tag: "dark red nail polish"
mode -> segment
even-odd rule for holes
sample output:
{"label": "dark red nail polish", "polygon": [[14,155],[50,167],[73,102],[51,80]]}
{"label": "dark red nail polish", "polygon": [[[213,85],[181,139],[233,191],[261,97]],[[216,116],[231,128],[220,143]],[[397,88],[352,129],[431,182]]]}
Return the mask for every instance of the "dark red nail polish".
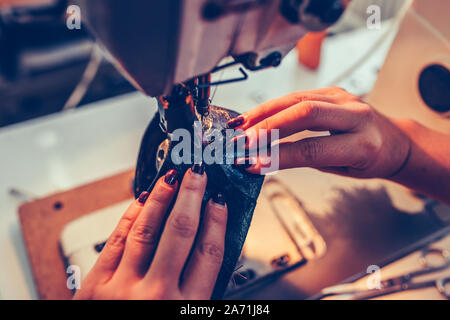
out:
{"label": "dark red nail polish", "polygon": [[150,194],[149,192],[145,191],[143,191],[140,195],[138,199],[139,203],[144,204],[147,200]]}
{"label": "dark red nail polish", "polygon": [[193,172],[200,175],[203,175],[205,170],[205,167],[203,163],[199,164],[194,164],[191,169],[192,171]]}
{"label": "dark red nail polish", "polygon": [[165,174],[165,176],[164,181],[169,185],[174,185],[176,183],[178,175],[178,172],[176,170],[172,169]]}
{"label": "dark red nail polish", "polygon": [[212,198],[213,201],[218,204],[224,206],[226,203],[226,198],[223,194],[219,192],[219,193],[214,194]]}
{"label": "dark red nail polish", "polygon": [[244,118],[243,116],[239,116],[235,118],[228,121],[227,124],[228,128],[230,128],[232,129],[237,127],[243,124],[245,119]]}

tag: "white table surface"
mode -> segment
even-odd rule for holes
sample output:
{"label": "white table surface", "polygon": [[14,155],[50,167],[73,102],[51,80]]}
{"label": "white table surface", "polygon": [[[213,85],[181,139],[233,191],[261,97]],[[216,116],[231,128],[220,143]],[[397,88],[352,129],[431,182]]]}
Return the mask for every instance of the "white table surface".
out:
{"label": "white table surface", "polygon": [[[9,194],[10,188],[16,188],[38,197],[43,197],[56,192],[68,189],[109,176],[134,167],[141,137],[147,124],[156,110],[155,100],[144,96],[139,93],[132,93],[108,100],[102,101],[74,111],[56,114],[0,129],[0,299],[28,299],[37,297],[21,233],[17,212],[20,201]],[[216,92],[213,103],[225,107],[231,108],[241,112],[249,110],[265,100],[273,98],[295,91],[316,88],[325,86],[367,51],[383,32],[375,30],[362,30],[329,38],[324,45],[321,68],[316,72],[309,71],[298,64],[296,51],[291,52],[278,68],[251,73],[248,81],[219,87]],[[348,90],[357,94],[369,91],[375,79],[375,71],[381,66],[392,39],[392,36],[352,77],[341,84]],[[226,71],[222,78],[232,77],[235,73]]]}

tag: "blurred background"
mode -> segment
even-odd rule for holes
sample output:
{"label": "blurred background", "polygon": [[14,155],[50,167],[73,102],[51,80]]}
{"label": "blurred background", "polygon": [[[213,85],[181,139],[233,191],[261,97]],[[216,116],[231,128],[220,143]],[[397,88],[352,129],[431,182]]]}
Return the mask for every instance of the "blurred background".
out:
{"label": "blurred background", "polygon": [[0,127],[56,112],[61,111],[81,80],[88,65],[90,65],[89,79],[85,79],[85,91],[77,105],[81,106],[92,102],[130,92],[135,89],[117,72],[114,67],[93,50],[93,41],[83,28],[79,30],[69,30],[61,14],[67,7],[64,1],[55,2],[51,1],[46,5],[41,5],[34,7],[12,8],[0,7]]}

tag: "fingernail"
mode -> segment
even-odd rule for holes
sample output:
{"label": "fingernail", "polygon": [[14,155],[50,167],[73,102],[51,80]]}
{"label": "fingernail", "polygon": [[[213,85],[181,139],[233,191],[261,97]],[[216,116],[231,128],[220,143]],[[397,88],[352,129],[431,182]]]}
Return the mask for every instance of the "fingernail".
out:
{"label": "fingernail", "polygon": [[219,192],[219,193],[214,194],[212,198],[213,202],[222,206],[225,206],[226,202],[226,198],[223,194]]}
{"label": "fingernail", "polygon": [[169,185],[174,185],[176,183],[178,175],[178,172],[176,170],[172,169],[165,174],[165,176],[164,181]]}
{"label": "fingernail", "polygon": [[200,175],[203,175],[205,170],[205,166],[202,162],[201,164],[194,164],[191,169],[192,171],[193,172]]}
{"label": "fingernail", "polygon": [[240,115],[242,116],[235,117],[237,118],[232,119],[227,122],[227,127],[232,129],[237,127],[243,124],[245,120],[244,116]]}
{"label": "fingernail", "polygon": [[145,191],[143,191],[140,195],[138,199],[138,202],[142,204],[146,204],[145,203],[147,200],[150,194],[149,192]]}
{"label": "fingernail", "polygon": [[235,161],[235,165],[245,169],[250,168],[254,164],[256,163],[252,163],[251,159],[246,157],[247,158],[237,158]]}

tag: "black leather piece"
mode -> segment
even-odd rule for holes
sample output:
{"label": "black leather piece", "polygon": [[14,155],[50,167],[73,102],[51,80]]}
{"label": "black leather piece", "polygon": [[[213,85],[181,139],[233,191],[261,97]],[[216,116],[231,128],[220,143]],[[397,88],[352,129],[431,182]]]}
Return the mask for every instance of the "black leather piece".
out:
{"label": "black leather piece", "polygon": [[[206,165],[206,173],[208,177],[208,183],[203,201],[203,205],[217,192],[222,192],[227,200],[228,218],[224,258],[223,264],[216,283],[212,298],[217,299],[222,298],[231,277],[234,271],[244,243],[264,178],[264,177],[250,174],[231,165],[225,164]],[[156,171],[155,160],[158,147],[161,142],[167,138],[159,128],[159,115],[157,114],[153,119],[147,129],[142,142],[136,169],[135,184],[135,194],[137,198],[142,191],[152,189],[155,182],[169,170],[174,169],[178,171],[180,183],[186,170],[190,168],[190,164],[175,165],[168,156],[157,173]],[[214,127],[220,130],[224,129],[228,120],[237,116],[235,112],[221,108],[211,106],[209,115]],[[171,142],[168,155],[176,144]],[[224,160],[231,156],[224,153]]]}

